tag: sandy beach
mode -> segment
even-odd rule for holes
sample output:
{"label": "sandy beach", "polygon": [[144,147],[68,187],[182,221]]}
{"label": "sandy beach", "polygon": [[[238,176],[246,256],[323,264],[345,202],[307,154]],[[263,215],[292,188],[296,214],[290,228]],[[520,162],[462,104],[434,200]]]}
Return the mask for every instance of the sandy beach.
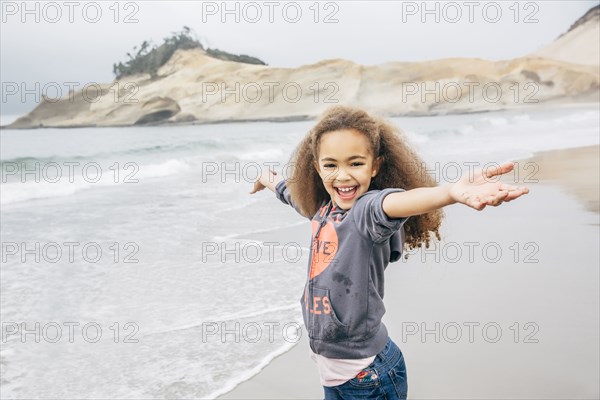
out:
{"label": "sandy beach", "polygon": [[[309,300],[304,315],[330,322],[321,333],[328,338],[354,325],[358,309],[382,316],[388,334],[405,355],[409,400],[600,399],[600,0],[527,2],[334,2],[97,2],[63,12],[69,2],[8,2],[2,23],[3,106],[0,112],[0,232],[2,247],[0,270],[0,399],[323,399],[324,391],[311,352],[300,299]],[[389,164],[402,163],[397,185],[416,186],[410,169],[442,184],[458,181],[474,169],[515,161],[515,169],[501,181],[529,188],[529,194],[508,203],[478,211],[458,203],[444,208],[445,220],[427,248],[411,249],[376,277],[344,244],[376,257],[353,240],[365,235],[364,229],[350,233],[323,223],[318,268],[311,268],[312,222],[256,183],[270,170],[291,181],[298,166],[311,169],[308,152],[318,161],[333,161],[326,174],[337,183],[356,181],[360,189],[369,175],[353,162],[357,155],[384,156],[376,172],[385,181]],[[385,127],[350,108],[360,110],[395,129],[407,148],[386,137]],[[327,136],[333,130],[365,129],[376,126],[368,140],[343,133]],[[364,276],[378,283],[377,291],[360,289]],[[307,294],[304,284],[318,271],[315,290]],[[348,259],[329,269],[330,255],[337,254]],[[328,282],[347,287],[337,293]],[[103,43],[90,53],[89,43]],[[296,200],[312,192],[308,186]]]}
{"label": "sandy beach", "polygon": [[[599,146],[542,152],[520,163],[533,162],[539,167],[526,185],[530,188],[530,194],[517,201],[479,212],[457,205],[446,208],[447,218],[442,230],[443,240],[434,249],[412,253],[409,260],[390,264],[386,272],[385,322],[392,337],[401,348],[406,358],[409,381],[409,398],[418,399],[478,398],[483,399],[512,398],[598,398],[600,391],[597,378],[599,374],[599,317],[598,180]],[[288,352],[276,358],[257,375],[220,398],[226,399],[322,399],[323,395],[315,367],[309,355],[305,330],[300,342]],[[306,228],[286,235],[304,237],[310,229]]]}

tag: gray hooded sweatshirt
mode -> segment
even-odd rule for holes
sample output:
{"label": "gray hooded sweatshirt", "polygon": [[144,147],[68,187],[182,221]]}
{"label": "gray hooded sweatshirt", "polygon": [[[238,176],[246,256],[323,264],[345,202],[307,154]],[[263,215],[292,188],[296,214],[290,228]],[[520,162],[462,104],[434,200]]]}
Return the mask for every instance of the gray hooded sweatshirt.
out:
{"label": "gray hooded sweatshirt", "polygon": [[389,218],[384,212],[382,206],[384,197],[390,193],[405,191],[399,188],[390,188],[382,190],[371,190],[359,196],[350,210],[344,210],[337,207],[331,201],[325,202],[312,218],[302,214],[291,198],[285,180],[276,185],[276,195],[278,199],[294,208],[297,212],[312,220],[312,236],[307,279],[301,299],[303,318],[307,330],[312,351],[329,358],[346,359],[368,358],[377,354],[386,346],[388,331],[381,320],[385,312],[383,301],[384,293],[384,271],[388,264],[400,260],[404,241],[404,230],[402,226],[408,218]]}

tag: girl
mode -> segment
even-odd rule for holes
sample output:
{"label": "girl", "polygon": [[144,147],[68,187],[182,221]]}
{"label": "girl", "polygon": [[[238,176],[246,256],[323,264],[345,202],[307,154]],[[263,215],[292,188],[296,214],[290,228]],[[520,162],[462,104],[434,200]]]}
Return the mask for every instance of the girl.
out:
{"label": "girl", "polygon": [[265,171],[256,182],[251,194],[267,187],[276,193],[277,198],[311,220],[313,231],[307,279],[301,301],[304,323],[308,332],[311,355],[317,366],[326,399],[406,399],[408,386],[405,363],[401,350],[388,336],[387,329],[381,321],[384,311],[384,270],[389,263],[399,260],[404,248],[412,249],[424,245],[428,247],[432,232],[441,241],[439,230],[443,215],[441,208],[456,203],[462,203],[477,210],[511,201],[528,192],[526,187],[516,187],[499,182],[498,177],[511,171],[515,164],[505,163],[496,171],[477,171],[471,176],[464,176],[456,183],[437,186],[431,176],[421,172],[424,164],[421,159],[408,145],[403,135],[390,124],[369,115],[361,110],[345,107],[336,107],[329,109],[297,147],[291,159],[294,171],[287,181],[272,171]]}

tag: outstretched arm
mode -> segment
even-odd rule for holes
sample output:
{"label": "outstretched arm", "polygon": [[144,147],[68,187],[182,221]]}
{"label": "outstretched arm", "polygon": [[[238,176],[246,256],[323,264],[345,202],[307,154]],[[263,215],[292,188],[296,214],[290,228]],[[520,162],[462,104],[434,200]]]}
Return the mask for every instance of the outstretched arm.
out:
{"label": "outstretched arm", "polygon": [[249,193],[252,194],[264,189],[265,187],[270,189],[271,191],[275,192],[275,187],[280,181],[284,179],[283,177],[279,175],[274,171],[268,170],[262,172],[261,176],[259,178],[254,184],[253,190]]}
{"label": "outstretched arm", "polygon": [[463,176],[458,182],[430,188],[419,188],[390,194],[385,197],[382,205],[385,213],[391,218],[398,218],[424,214],[446,206],[457,203],[464,204],[479,211],[483,210],[487,205],[496,206],[515,199],[529,192],[528,187],[518,187],[506,184],[499,181],[500,176],[509,172],[514,168],[514,163],[508,162],[498,168],[475,171],[472,176]]}
{"label": "outstretched arm", "polygon": [[250,194],[252,194],[264,189],[266,187],[275,193],[277,198],[283,203],[292,207],[301,215],[309,219],[312,219],[312,215],[306,215],[292,199],[289,189],[287,187],[287,181],[281,176],[274,171],[269,170],[262,173],[258,180],[255,182],[254,187]]}

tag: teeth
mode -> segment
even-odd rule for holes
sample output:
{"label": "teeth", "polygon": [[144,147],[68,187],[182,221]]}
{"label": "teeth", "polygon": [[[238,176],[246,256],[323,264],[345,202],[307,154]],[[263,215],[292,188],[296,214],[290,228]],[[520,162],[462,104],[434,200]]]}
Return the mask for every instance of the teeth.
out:
{"label": "teeth", "polygon": [[339,191],[344,192],[349,192],[353,190],[354,190],[355,187],[350,187],[352,188],[338,188]]}

